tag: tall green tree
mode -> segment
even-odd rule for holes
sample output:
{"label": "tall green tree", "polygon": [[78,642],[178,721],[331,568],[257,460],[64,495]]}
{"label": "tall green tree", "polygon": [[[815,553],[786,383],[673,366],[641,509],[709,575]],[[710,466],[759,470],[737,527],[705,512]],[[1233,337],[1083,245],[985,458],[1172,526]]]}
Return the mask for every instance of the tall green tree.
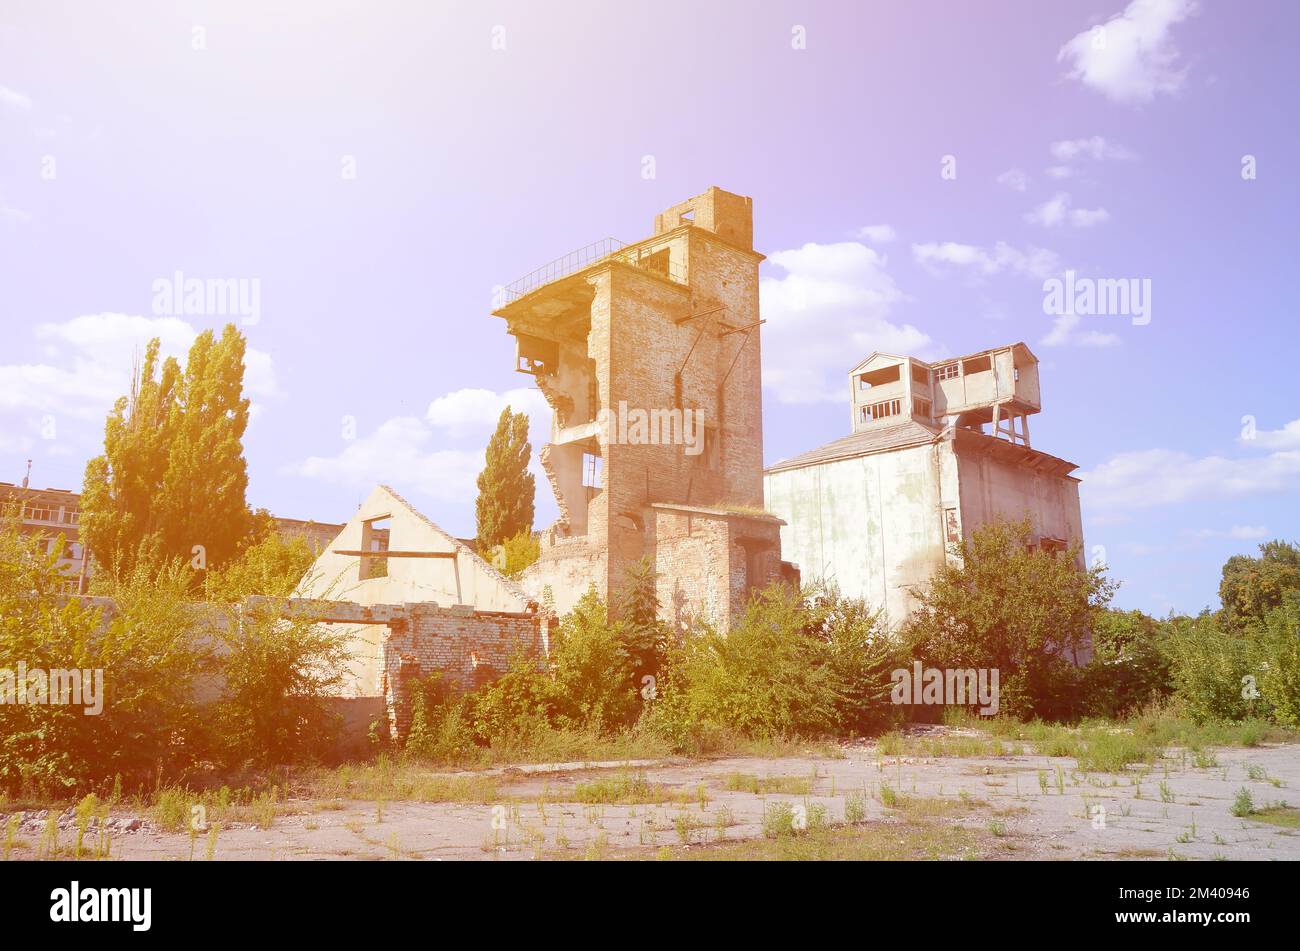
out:
{"label": "tall green tree", "polygon": [[1279,540],[1272,540],[1259,546],[1260,557],[1241,555],[1231,556],[1223,566],[1219,592],[1223,606],[1221,619],[1225,626],[1235,631],[1240,631],[1250,624],[1262,622],[1271,610],[1281,606],[1288,591],[1300,591],[1300,545]]}
{"label": "tall green tree", "polygon": [[158,372],[159,340],[149,342],[144,361],[132,380],[131,394],[118,400],[105,425],[105,453],[87,464],[82,501],[82,535],[100,566],[111,572],[129,572],[141,559],[160,562],[180,559],[199,568],[217,567],[237,556],[253,539],[255,520],[246,503],[247,471],[241,442],[248,422],[249,401],[242,395],[245,341],[234,325],[227,325],[219,340],[207,329],[192,344],[184,372],[174,358],[166,359]]}
{"label": "tall green tree", "polygon": [[495,431],[486,448],[485,465],[477,480],[478,494],[476,506],[478,551],[486,553],[506,539],[532,530],[534,514],[535,479],[528,469],[532,448],[528,438],[528,418],[524,412],[515,413],[508,405],[502,412]]}

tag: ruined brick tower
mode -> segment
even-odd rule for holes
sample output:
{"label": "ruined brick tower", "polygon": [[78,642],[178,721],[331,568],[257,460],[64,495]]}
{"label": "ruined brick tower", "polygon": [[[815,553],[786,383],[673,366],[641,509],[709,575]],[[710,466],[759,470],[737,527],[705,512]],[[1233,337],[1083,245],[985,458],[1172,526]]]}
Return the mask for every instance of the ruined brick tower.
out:
{"label": "ruined brick tower", "polygon": [[758,267],[764,256],[752,250],[752,200],[715,187],[656,216],[653,236],[626,246],[610,238],[556,260],[504,289],[504,305],[495,311],[517,342],[516,369],[533,376],[554,411],[551,441],[540,457],[559,504],[561,518],[542,534],[542,557],[521,579],[525,588],[563,614],[593,583],[604,597],[620,589],[628,566],[649,554],[659,572],[658,593],[664,618],[678,623],[695,614],[726,626],[742,607],[750,589],[780,576],[779,520],[763,512],[760,338],[758,308]]}

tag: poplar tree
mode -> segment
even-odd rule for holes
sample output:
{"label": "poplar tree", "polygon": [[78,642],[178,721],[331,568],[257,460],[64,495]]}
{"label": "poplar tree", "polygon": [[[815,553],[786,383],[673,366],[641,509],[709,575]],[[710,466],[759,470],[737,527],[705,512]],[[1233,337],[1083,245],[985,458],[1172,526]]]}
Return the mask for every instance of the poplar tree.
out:
{"label": "poplar tree", "polygon": [[246,503],[247,471],[241,447],[250,405],[242,395],[245,340],[232,324],[227,326],[219,340],[207,329],[192,344],[184,372],[174,358],[167,358],[158,369],[159,339],[150,340],[143,364],[133,374],[131,392],[117,401],[106,422],[104,454],[88,462],[83,488],[81,534],[100,569],[122,575],[143,560],[152,563],[181,559],[197,569],[216,568],[238,555],[252,539],[254,518]]}
{"label": "poplar tree", "polygon": [[514,413],[508,405],[503,411],[485,452],[485,467],[477,478],[478,495],[476,505],[477,529],[477,545],[480,553],[487,553],[506,539],[532,530],[534,514],[535,480],[528,468],[532,450],[528,437],[528,417],[524,412]]}

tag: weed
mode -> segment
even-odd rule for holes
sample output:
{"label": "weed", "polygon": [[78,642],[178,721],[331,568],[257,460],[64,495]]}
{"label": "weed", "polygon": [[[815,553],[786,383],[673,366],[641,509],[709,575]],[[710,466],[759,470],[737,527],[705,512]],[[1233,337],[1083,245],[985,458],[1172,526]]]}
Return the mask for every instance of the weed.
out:
{"label": "weed", "polygon": [[852,793],[845,797],[845,822],[851,824],[864,822],[867,816],[866,801],[864,795],[860,793]]}

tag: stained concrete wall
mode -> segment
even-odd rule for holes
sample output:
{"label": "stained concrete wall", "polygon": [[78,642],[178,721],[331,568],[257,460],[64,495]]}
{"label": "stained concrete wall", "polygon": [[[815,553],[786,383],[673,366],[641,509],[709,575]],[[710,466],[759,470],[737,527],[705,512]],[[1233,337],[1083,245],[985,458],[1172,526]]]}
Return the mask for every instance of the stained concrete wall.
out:
{"label": "stained concrete wall", "polygon": [[834,581],[842,592],[884,609],[891,627],[902,623],[913,606],[912,591],[925,585],[948,556],[948,543],[968,539],[976,528],[996,519],[1018,519],[1028,514],[1036,534],[1083,544],[1077,480],[1059,471],[1070,463],[973,433],[939,440],[935,443],[766,473],[766,509],[786,522],[780,533],[783,556],[798,565],[804,580]]}
{"label": "stained concrete wall", "polygon": [[843,594],[862,598],[885,613],[891,626],[901,623],[911,607],[911,587],[925,583],[945,556],[943,512],[945,499],[956,499],[956,462],[946,444],[918,446],[766,474],[766,509],[787,523],[780,531],[782,557],[798,566],[805,583],[819,580],[835,583]]}
{"label": "stained concrete wall", "polygon": [[1076,559],[1083,567],[1083,536],[1077,479],[1034,470],[1028,467],[998,460],[994,455],[981,452],[968,452],[959,450],[956,455],[959,475],[962,520],[966,533],[997,519],[1017,519],[1028,516],[1037,535],[1078,543],[1080,549]]}

